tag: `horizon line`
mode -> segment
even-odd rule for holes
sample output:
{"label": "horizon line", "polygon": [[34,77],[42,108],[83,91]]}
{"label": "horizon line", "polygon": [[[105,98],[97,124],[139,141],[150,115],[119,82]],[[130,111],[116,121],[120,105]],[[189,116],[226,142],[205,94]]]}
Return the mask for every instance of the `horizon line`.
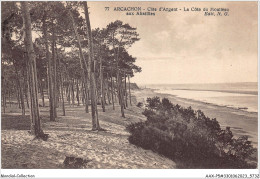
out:
{"label": "horizon line", "polygon": [[258,81],[254,82],[217,82],[209,83],[211,82],[201,83],[145,83],[131,82],[134,83],[144,85],[176,85],[191,84],[226,84],[230,83],[234,84],[243,83],[258,83]]}

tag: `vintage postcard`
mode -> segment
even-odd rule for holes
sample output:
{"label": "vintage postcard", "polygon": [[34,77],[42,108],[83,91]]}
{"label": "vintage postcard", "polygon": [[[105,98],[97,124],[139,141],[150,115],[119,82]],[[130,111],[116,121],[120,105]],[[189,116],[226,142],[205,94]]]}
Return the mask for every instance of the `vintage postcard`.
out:
{"label": "vintage postcard", "polygon": [[[258,1],[252,1],[31,1],[1,1],[1,178],[63,178],[118,177],[211,178],[259,178],[258,163]],[[132,169],[130,170],[90,170],[92,169]],[[162,169],[160,170],[134,170],[136,169]],[[54,170],[30,170],[32,169],[56,169]]]}

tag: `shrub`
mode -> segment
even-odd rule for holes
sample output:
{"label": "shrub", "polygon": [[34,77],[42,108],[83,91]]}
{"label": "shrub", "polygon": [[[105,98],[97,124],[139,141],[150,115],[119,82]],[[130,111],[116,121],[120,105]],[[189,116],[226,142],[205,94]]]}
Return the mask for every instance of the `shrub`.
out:
{"label": "shrub", "polygon": [[156,96],[156,97],[151,98],[147,98],[146,102],[147,101],[146,107],[151,110],[155,110],[159,108],[161,104],[160,99],[160,98]]}
{"label": "shrub", "polygon": [[173,105],[169,100],[165,98],[161,101],[159,97],[152,98],[148,98],[146,108],[143,114],[147,117],[147,121],[131,124],[127,126],[127,129],[130,133],[129,142],[145,149],[149,149],[165,156],[175,161],[180,168],[256,168],[256,165],[248,164],[247,161],[250,156],[255,150],[247,137],[240,137],[237,139],[234,138],[232,132],[229,127],[223,130],[215,118],[211,119],[204,115],[204,114],[201,110],[195,111],[190,107],[188,108],[184,108],[178,105]]}
{"label": "shrub", "polygon": [[85,168],[87,167],[87,163],[88,163],[92,160],[88,160],[81,158],[79,158],[67,156],[66,157],[63,163],[64,167],[64,168],[73,169]]}
{"label": "shrub", "polygon": [[139,102],[138,101],[137,107],[141,108],[142,106],[143,108],[143,103]]}

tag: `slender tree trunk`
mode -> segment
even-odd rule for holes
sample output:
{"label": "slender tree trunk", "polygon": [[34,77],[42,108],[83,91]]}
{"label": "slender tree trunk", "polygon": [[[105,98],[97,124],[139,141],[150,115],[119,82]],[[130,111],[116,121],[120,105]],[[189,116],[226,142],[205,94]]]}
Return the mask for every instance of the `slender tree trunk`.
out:
{"label": "slender tree trunk", "polygon": [[[49,73],[49,68],[47,64],[46,70],[47,76],[47,96],[49,100],[50,98],[50,94],[49,96],[50,89],[49,82],[50,84],[49,79],[50,81],[49,76],[50,76]],[[47,62],[48,64],[48,59],[47,58]],[[46,51],[46,53],[47,53],[47,52]]]}
{"label": "slender tree trunk", "polygon": [[130,80],[130,76],[128,74],[128,78],[129,88],[129,96],[130,104],[132,107],[131,96],[131,88],[130,83],[131,85]]}
{"label": "slender tree trunk", "polygon": [[121,113],[122,117],[126,118],[125,117],[124,110],[124,100],[122,92],[122,80],[121,75],[118,69],[117,75],[118,89],[118,95],[119,101],[121,108]]}
{"label": "slender tree trunk", "polygon": [[44,85],[41,81],[41,89],[42,99],[42,103],[43,107],[45,107],[45,103],[44,90]]}
{"label": "slender tree trunk", "polygon": [[49,98],[50,116],[50,121],[55,121],[55,117],[54,108],[55,107],[53,101],[54,103],[53,97],[54,99],[53,92],[53,83],[52,66],[52,61],[50,57],[49,47],[48,40],[47,24],[46,23],[47,12],[45,9],[42,21],[43,23],[43,31],[46,54],[46,58],[48,61],[48,80],[49,94]]}
{"label": "slender tree trunk", "polygon": [[2,81],[2,90],[3,88],[2,95],[2,100],[3,112],[5,113],[6,112],[6,108],[5,99],[6,98],[5,95],[7,86],[6,83],[5,76],[4,75],[3,62],[2,63],[2,68],[3,72]]}
{"label": "slender tree trunk", "polygon": [[39,83],[41,92],[42,102],[42,106],[45,107],[44,94],[43,85],[41,80]]}
{"label": "slender tree trunk", "polygon": [[58,58],[59,54],[58,53],[58,49],[56,44],[56,40],[55,43],[55,47],[56,57],[55,55],[56,59],[55,57],[56,61],[55,59],[56,63],[56,80],[57,78],[56,83],[57,81],[56,88],[57,90],[56,91],[57,97],[56,95],[57,104],[56,108],[60,108],[59,107],[61,101],[60,86],[61,80],[60,82],[60,77],[59,77],[61,72],[60,71],[60,59]]}
{"label": "slender tree trunk", "polygon": [[4,105],[3,103],[4,109],[4,113],[6,108],[7,107],[6,102],[6,90],[4,90],[4,96],[3,101]]}
{"label": "slender tree trunk", "polygon": [[20,96],[18,88],[19,88],[17,85],[17,84],[16,82],[17,89],[16,88],[17,100],[18,108],[21,109]]}
{"label": "slender tree trunk", "polygon": [[53,22],[52,23],[52,55],[53,71],[53,85],[52,83],[53,87],[53,109],[55,118],[57,118],[57,96],[58,98],[57,91],[57,64],[56,60],[55,45],[55,39],[56,41],[55,32],[56,34],[55,29]]}
{"label": "slender tree trunk", "polygon": [[[29,64],[28,66],[28,60],[26,63],[27,67],[26,65],[26,72],[27,70],[26,76],[27,78],[26,79],[27,91],[26,92],[28,97],[30,97],[30,79],[29,66],[28,68]],[[29,101],[32,99],[29,99],[28,102],[29,105],[30,102]],[[30,108],[30,106],[27,107]]]}
{"label": "slender tree trunk", "polygon": [[117,89],[116,94],[117,92],[117,97],[119,105],[121,105],[120,94],[119,90],[120,92],[119,87],[119,79],[118,81],[119,76],[119,72],[117,72],[117,77],[116,75],[115,81]]}
{"label": "slender tree trunk", "polygon": [[87,82],[85,78],[85,76],[83,73],[82,78],[82,90],[84,91],[82,91],[84,99],[85,111],[87,113],[89,113],[89,103],[88,90],[88,86]]}
{"label": "slender tree trunk", "polygon": [[90,73],[88,68],[91,68],[89,67],[88,66],[87,61],[84,56],[82,51],[81,42],[79,35],[77,31],[77,27],[74,20],[73,16],[70,10],[69,9],[69,13],[72,23],[75,35],[76,40],[77,39],[79,51],[80,61],[81,66],[83,70],[83,72],[82,76],[85,87],[85,100],[86,98],[85,109],[86,113],[90,112],[89,111],[88,107],[89,105],[89,100],[88,93],[89,89],[88,80],[89,82],[88,77],[90,77],[91,76],[87,73]]}
{"label": "slender tree trunk", "polygon": [[82,104],[85,105],[85,94],[84,90],[85,92],[84,82],[82,79],[81,86],[81,92],[82,96],[81,101],[82,99]]}
{"label": "slender tree trunk", "polygon": [[[28,89],[26,87],[25,95],[27,108],[29,109],[30,108],[28,96]],[[26,82],[25,85],[27,84]]]}
{"label": "slender tree trunk", "polygon": [[126,109],[125,95],[124,86],[123,79],[124,79],[122,76],[122,80],[120,86],[120,94],[122,95],[120,95],[122,103],[123,103],[123,109]]}
{"label": "slender tree trunk", "polygon": [[79,88],[78,79],[76,79],[76,92],[77,104],[78,102],[77,106],[80,106],[79,91]]}
{"label": "slender tree trunk", "polygon": [[101,103],[103,111],[104,113],[105,111],[105,96],[104,92],[103,79],[103,75],[102,62],[102,58],[100,58],[100,86],[101,90],[100,88],[101,96]]}
{"label": "slender tree trunk", "polygon": [[11,93],[10,95],[11,92],[9,88],[8,94],[9,100],[9,105],[11,109]]}
{"label": "slender tree trunk", "polygon": [[105,85],[103,82],[104,94],[103,92],[104,96],[104,105],[105,105],[109,104],[107,102],[107,98],[108,98],[106,94]]}
{"label": "slender tree trunk", "polygon": [[108,91],[110,91],[108,79],[109,79],[109,76],[107,72],[106,74],[106,81],[105,85],[106,83],[106,88],[107,90],[106,91],[108,99],[109,104],[111,104],[111,99],[110,92]]}
{"label": "slender tree trunk", "polygon": [[115,107],[114,102],[115,104],[114,99],[114,89],[113,85],[114,87],[113,80],[112,71],[111,73],[111,92],[112,100],[113,110],[115,110]]}
{"label": "slender tree trunk", "polygon": [[67,99],[70,107],[71,107],[71,83],[69,79],[68,83],[69,82],[68,88],[67,92],[68,91]]}
{"label": "slender tree trunk", "polygon": [[58,52],[56,49],[57,54],[58,64],[59,72],[58,70],[60,85],[60,91],[62,103],[62,106],[63,116],[67,115],[66,114],[65,108],[64,97],[64,89],[63,85],[62,70],[60,60],[58,53]]}
{"label": "slender tree trunk", "polygon": [[29,96],[28,93],[29,95],[28,83],[28,79],[27,74],[24,78],[24,87],[25,91],[24,92],[26,100],[27,108],[29,109],[30,108],[28,96]]}
{"label": "slender tree trunk", "polygon": [[124,70],[124,85],[125,83],[124,89],[125,99],[125,103],[126,107],[128,107],[127,96],[127,88],[126,77],[126,73]]}
{"label": "slender tree trunk", "polygon": [[[122,92],[122,80],[120,71],[119,66],[119,57],[120,49],[120,45],[123,39],[123,37],[122,37],[117,48],[117,54],[115,48],[114,44],[113,42],[114,53],[116,56],[115,55],[116,62],[117,78],[116,77],[117,83],[117,87],[118,97],[119,103],[121,107],[121,111],[122,117],[124,117],[125,119],[124,108],[125,108],[124,99]],[[113,38],[114,40],[114,36],[113,34]]]}
{"label": "slender tree trunk", "polygon": [[[89,113],[89,93],[87,92],[89,92],[88,88],[89,90],[88,86],[88,82],[84,82],[85,90],[85,109],[86,113]],[[85,81],[87,80],[85,79],[84,79]]]}
{"label": "slender tree trunk", "polygon": [[21,104],[22,114],[24,117],[25,113],[25,109],[24,96],[22,87],[20,83],[19,77],[20,75],[18,73],[17,66],[16,66],[14,61],[13,60],[15,70],[16,78],[17,88],[19,96],[18,98],[20,103],[18,104]]}
{"label": "slender tree trunk", "polygon": [[26,101],[27,107],[29,110],[29,106],[28,91],[28,78],[26,73],[24,72],[27,70],[23,69],[22,72],[23,70],[23,87],[24,91],[22,92],[24,92]]}
{"label": "slender tree trunk", "polygon": [[36,58],[33,46],[32,39],[31,24],[31,20],[28,6],[28,2],[24,1],[21,4],[23,15],[24,22],[25,26],[25,35],[26,33],[25,40],[25,44],[28,56],[28,66],[30,71],[31,81],[30,79],[31,103],[31,133],[35,135],[37,137],[42,137],[43,133],[42,129],[41,128],[39,112],[38,97],[37,77],[36,66]]}
{"label": "slender tree trunk", "polygon": [[103,89],[104,101],[104,105],[105,105],[109,104],[107,102],[106,89],[105,83],[105,79],[103,77]]}
{"label": "slender tree trunk", "polygon": [[92,130],[99,130],[100,128],[99,124],[97,107],[96,94],[96,88],[95,69],[95,65],[93,49],[92,33],[91,32],[90,22],[88,10],[87,3],[86,1],[83,1],[84,10],[86,23],[87,30],[87,34],[88,44],[89,53],[88,58],[89,56],[88,63],[88,71],[90,80],[90,84],[91,102],[92,120]]}
{"label": "slender tree trunk", "polygon": [[111,90],[112,100],[113,110],[115,110],[114,101],[114,87],[112,86],[114,86],[112,73],[111,71]]}
{"label": "slender tree trunk", "polygon": [[63,80],[61,74],[60,75],[60,79],[61,83],[60,86],[61,90],[60,88],[61,92],[62,102],[63,116],[67,115],[66,114],[65,109],[64,97],[63,90],[64,92],[63,87]]}
{"label": "slender tree trunk", "polygon": [[72,94],[72,105],[74,108],[75,102],[75,98],[74,85],[74,77],[72,80],[71,90]]}

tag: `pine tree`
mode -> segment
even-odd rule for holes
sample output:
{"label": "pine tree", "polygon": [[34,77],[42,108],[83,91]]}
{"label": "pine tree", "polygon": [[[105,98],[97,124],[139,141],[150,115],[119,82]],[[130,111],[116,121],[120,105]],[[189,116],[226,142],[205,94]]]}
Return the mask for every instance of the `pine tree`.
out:
{"label": "pine tree", "polygon": [[95,68],[95,64],[93,50],[93,44],[91,28],[90,23],[89,15],[88,10],[87,3],[85,0],[83,3],[87,30],[88,48],[89,52],[88,57],[89,57],[88,62],[88,71],[90,79],[90,88],[91,102],[92,120],[92,130],[100,130],[98,115],[97,106],[97,102],[96,95],[97,91],[96,87]]}
{"label": "pine tree", "polygon": [[33,46],[32,39],[31,21],[29,9],[28,4],[28,2],[22,0],[21,5],[25,28],[25,37],[24,42],[26,49],[28,57],[28,61],[29,77],[30,90],[31,108],[31,133],[35,135],[37,137],[41,137],[43,136],[43,132],[41,128],[39,112],[38,99],[38,88],[36,66],[36,57]]}

